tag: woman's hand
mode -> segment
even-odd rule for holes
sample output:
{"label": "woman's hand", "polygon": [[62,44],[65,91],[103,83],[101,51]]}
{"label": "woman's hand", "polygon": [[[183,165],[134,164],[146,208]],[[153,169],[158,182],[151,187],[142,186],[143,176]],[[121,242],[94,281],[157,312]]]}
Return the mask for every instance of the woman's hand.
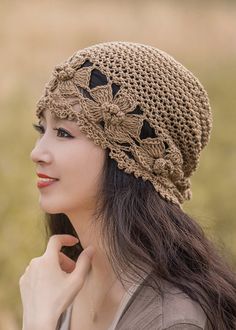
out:
{"label": "woman's hand", "polygon": [[19,281],[21,297],[23,306],[23,330],[48,329],[55,329],[58,320],[61,314],[72,302],[76,295],[82,287],[89,271],[94,250],[92,246],[87,247],[80,255],[76,263],[60,251],[63,246],[72,246],[78,243],[78,239],[70,235],[65,234],[61,235],[54,235],[50,237],[45,253],[42,256],[32,259]]}

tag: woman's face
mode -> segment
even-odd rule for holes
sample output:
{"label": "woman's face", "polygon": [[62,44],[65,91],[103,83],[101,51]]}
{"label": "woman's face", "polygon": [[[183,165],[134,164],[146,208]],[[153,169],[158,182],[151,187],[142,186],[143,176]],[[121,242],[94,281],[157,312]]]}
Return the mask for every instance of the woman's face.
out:
{"label": "woman's face", "polygon": [[105,151],[94,143],[80,131],[75,122],[67,120],[62,120],[55,117],[46,109],[43,114],[38,127],[36,127],[40,134],[34,148],[31,153],[31,157],[36,166],[36,172],[58,179],[47,185],[42,188],[42,179],[38,179],[38,185],[40,193],[40,198],[39,202],[41,207],[45,212],[53,214],[56,213],[64,213],[68,215],[73,214],[78,211],[87,210],[92,210],[95,204],[98,185],[100,182],[101,173],[105,159]]}

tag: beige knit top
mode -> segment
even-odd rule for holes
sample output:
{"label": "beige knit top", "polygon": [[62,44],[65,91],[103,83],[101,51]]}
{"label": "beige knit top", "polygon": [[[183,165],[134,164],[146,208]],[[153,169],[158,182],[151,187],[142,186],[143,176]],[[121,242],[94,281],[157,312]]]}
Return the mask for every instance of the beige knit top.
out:
{"label": "beige knit top", "polygon": [[[168,282],[162,281],[165,288],[165,293],[163,297],[157,294],[153,289],[148,286],[145,286],[145,279],[142,283],[131,286],[122,299],[114,319],[112,323],[107,330],[192,330],[212,330],[212,329],[203,310],[199,304],[191,299],[183,292]],[[69,330],[70,326],[71,314],[73,305],[72,303],[61,316],[58,322],[56,330]]]}

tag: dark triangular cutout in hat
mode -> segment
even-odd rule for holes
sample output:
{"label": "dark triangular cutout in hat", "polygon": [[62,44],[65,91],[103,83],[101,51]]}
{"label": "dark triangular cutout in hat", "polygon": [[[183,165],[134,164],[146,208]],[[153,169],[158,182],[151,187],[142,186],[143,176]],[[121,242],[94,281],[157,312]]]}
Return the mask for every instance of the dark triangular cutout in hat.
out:
{"label": "dark triangular cutout in hat", "polygon": [[94,101],[94,100],[90,94],[87,90],[83,88],[78,85],[76,85],[76,86],[80,92],[84,97]]}
{"label": "dark triangular cutout in hat", "polygon": [[149,125],[148,121],[144,120],[143,123],[142,128],[140,134],[140,139],[143,139],[141,140],[148,138],[156,138],[157,136],[154,129]]}
{"label": "dark triangular cutout in hat", "polygon": [[96,69],[93,69],[91,72],[90,80],[89,84],[89,88],[92,89],[98,86],[102,86],[107,84],[108,82],[107,77],[100,71]]}
{"label": "dark triangular cutout in hat", "polygon": [[114,83],[113,82],[111,86],[112,90],[113,98],[114,98],[116,94],[117,94],[120,88],[120,86]]}
{"label": "dark triangular cutout in hat", "polygon": [[143,111],[140,107],[139,105],[137,106],[136,107],[132,112],[129,112],[129,114],[132,114],[143,115]]}
{"label": "dark triangular cutout in hat", "polygon": [[88,60],[87,60],[80,66],[83,67],[88,67],[93,66],[93,63]]}

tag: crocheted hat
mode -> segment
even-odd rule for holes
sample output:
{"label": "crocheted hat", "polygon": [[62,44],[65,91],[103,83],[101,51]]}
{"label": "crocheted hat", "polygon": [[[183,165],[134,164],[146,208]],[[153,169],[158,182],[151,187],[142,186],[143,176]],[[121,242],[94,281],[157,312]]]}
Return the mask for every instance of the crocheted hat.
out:
{"label": "crocheted hat", "polygon": [[126,42],[108,42],[95,45],[78,51],[62,64],[55,67],[52,78],[46,86],[44,94],[37,104],[36,114],[39,118],[44,109],[48,109],[58,117],[64,119],[75,120],[82,132],[92,139],[94,143],[109,150],[109,156],[117,162],[119,168],[128,173],[145,180],[149,180],[162,197],[180,206],[186,200],[190,200],[192,196],[190,188],[190,177],[197,167],[201,150],[205,147],[209,140],[212,127],[212,116],[207,94],[197,78],[182,65],[166,53],[156,48],[142,44]]}

